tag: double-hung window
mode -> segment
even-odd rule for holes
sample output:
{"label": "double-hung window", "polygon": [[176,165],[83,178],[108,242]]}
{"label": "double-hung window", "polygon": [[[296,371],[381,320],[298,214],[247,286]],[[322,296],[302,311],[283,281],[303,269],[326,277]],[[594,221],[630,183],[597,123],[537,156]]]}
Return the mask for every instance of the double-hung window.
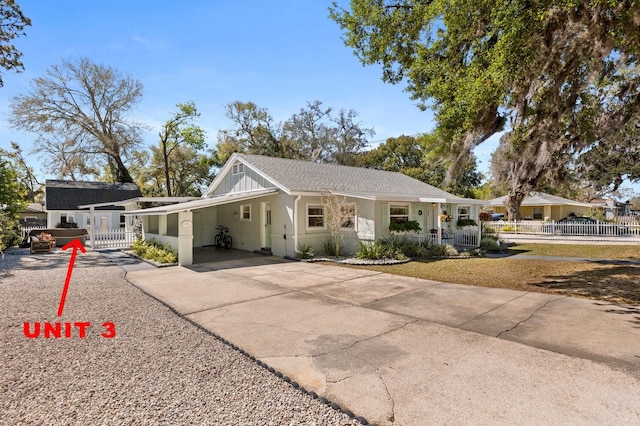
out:
{"label": "double-hung window", "polygon": [[240,208],[240,220],[245,221],[251,221],[251,205],[247,204],[248,205],[241,205]]}
{"label": "double-hung window", "polygon": [[409,205],[403,204],[391,204],[389,207],[389,213],[390,223],[401,223],[409,221]]}
{"label": "double-hung window", "polygon": [[307,205],[307,228],[325,228],[324,206],[320,205]]}

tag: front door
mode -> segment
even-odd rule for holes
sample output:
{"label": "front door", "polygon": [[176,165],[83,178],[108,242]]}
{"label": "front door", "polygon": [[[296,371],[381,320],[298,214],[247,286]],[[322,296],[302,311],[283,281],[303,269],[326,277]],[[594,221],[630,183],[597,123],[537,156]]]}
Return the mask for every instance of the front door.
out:
{"label": "front door", "polygon": [[271,203],[262,203],[262,219],[261,221],[263,226],[262,229],[263,230],[262,235],[262,248],[271,248],[271,230],[272,232],[271,225],[272,221],[271,216]]}

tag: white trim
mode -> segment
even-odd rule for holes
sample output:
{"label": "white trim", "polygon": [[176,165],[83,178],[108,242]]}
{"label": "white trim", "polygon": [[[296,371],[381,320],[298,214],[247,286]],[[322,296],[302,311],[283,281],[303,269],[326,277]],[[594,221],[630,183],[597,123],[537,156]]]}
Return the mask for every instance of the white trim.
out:
{"label": "white trim", "polygon": [[[240,205],[240,221],[244,221],[249,222],[252,220],[251,209],[251,204],[244,204]],[[244,209],[247,208],[248,208],[248,218],[244,218]]]}
{"label": "white trim", "polygon": [[188,211],[241,201],[257,198],[275,193],[279,190],[275,189],[265,189],[254,191],[249,191],[237,193],[231,193],[215,197],[200,199],[183,203],[130,211],[124,211],[123,214],[128,215],[164,215],[184,211]]}
{"label": "white trim", "polygon": [[[392,217],[391,210],[392,206],[401,207],[405,207],[407,208],[407,212],[406,216],[408,221],[412,220],[411,219],[411,203],[404,203],[398,202],[394,203],[389,203],[388,208],[389,225],[392,221]],[[406,215],[393,215],[393,217],[403,217]]]}
{"label": "white trim", "polygon": [[[326,209],[324,205],[316,203],[306,203],[305,223],[305,227],[307,231],[322,230],[327,230],[326,217]],[[322,227],[318,226],[309,226],[309,217],[322,217],[323,225]],[[322,209],[322,215],[309,215],[309,208],[318,208]]]}

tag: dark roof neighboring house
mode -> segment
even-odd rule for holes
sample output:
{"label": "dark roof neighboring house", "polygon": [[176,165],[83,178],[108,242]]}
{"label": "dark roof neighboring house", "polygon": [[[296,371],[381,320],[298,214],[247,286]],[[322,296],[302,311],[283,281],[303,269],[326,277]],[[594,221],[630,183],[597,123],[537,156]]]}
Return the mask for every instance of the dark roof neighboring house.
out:
{"label": "dark roof neighboring house", "polygon": [[[78,206],[82,205],[93,204],[121,201],[143,196],[135,183],[117,183],[95,182],[50,180],[46,180],[45,188],[46,194],[46,210],[79,210]],[[123,209],[123,207],[107,207],[98,208],[98,209],[107,210],[116,210]]]}

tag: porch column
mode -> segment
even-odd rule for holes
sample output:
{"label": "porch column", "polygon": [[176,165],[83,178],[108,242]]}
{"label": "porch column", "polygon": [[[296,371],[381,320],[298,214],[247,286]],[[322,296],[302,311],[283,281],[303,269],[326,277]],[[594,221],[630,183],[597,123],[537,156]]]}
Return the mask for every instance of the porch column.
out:
{"label": "porch column", "polygon": [[[178,262],[180,266],[187,266],[193,264],[193,216],[192,211],[178,212]],[[166,232],[166,216],[165,218],[165,234]]]}
{"label": "porch column", "polygon": [[441,207],[441,202],[440,204],[438,201],[436,210],[437,218],[437,226],[438,230],[437,235],[437,239],[438,245],[441,245],[442,241],[442,222],[440,217]]}

